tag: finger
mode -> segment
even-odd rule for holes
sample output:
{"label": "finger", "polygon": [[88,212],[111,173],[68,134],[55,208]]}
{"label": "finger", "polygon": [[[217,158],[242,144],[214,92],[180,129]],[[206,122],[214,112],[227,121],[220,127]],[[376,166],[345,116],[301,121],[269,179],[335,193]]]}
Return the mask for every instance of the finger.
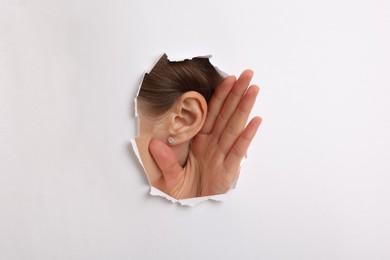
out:
{"label": "finger", "polygon": [[235,143],[225,160],[224,165],[225,169],[232,174],[236,174],[239,169],[242,160],[246,154],[247,150],[255,135],[262,121],[261,117],[254,117],[250,122]]}
{"label": "finger", "polygon": [[226,127],[223,131],[219,143],[219,147],[222,153],[227,154],[230,150],[244,129],[251,111],[253,107],[257,97],[259,90],[258,86],[252,85],[248,90],[242,99],[239,105],[228,123]]}
{"label": "finger", "polygon": [[202,134],[209,134],[212,130],[214,126],[215,122],[220,111],[236,80],[235,76],[230,76],[226,78],[221,82],[221,83],[216,89],[212,97],[209,102],[208,107],[208,111],[206,119],[204,124],[200,132]]}
{"label": "finger", "polygon": [[179,183],[181,178],[182,168],[179,163],[175,153],[168,145],[161,141],[156,139],[152,139],[149,145],[149,150],[151,154],[158,166],[162,172],[166,184],[168,189],[175,187]]}
{"label": "finger", "polygon": [[215,137],[219,139],[221,134],[228,123],[231,117],[239,104],[241,99],[249,85],[250,82],[253,76],[253,71],[249,70],[245,70],[238,79],[234,85],[221,110],[215,123],[212,133]]}

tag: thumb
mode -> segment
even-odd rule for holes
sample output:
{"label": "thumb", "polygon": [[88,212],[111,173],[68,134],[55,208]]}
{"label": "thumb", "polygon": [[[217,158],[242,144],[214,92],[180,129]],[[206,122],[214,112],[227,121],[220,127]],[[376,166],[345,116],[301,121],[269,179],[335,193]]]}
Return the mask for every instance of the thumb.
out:
{"label": "thumb", "polygon": [[168,145],[161,141],[156,139],[152,139],[149,145],[149,150],[152,156],[160,169],[161,170],[168,188],[174,188],[180,181],[181,174],[183,170],[179,163],[175,153]]}

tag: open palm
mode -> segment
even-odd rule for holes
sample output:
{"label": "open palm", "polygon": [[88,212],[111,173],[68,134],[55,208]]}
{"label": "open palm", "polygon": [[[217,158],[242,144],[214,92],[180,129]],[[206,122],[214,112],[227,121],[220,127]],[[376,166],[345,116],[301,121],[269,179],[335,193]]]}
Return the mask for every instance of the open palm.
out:
{"label": "open palm", "polygon": [[181,167],[173,150],[166,144],[159,140],[154,139],[150,142],[149,149],[153,157],[163,174],[164,184],[162,191],[177,199],[205,196],[225,193],[231,188],[237,179],[241,163],[251,142],[254,137],[261,122],[261,117],[254,117],[246,127],[245,126],[259,91],[256,85],[249,86],[254,73],[250,70],[245,70],[237,80],[232,76],[226,78],[217,88],[209,103],[206,120],[200,132],[193,138],[190,151],[185,166]]}

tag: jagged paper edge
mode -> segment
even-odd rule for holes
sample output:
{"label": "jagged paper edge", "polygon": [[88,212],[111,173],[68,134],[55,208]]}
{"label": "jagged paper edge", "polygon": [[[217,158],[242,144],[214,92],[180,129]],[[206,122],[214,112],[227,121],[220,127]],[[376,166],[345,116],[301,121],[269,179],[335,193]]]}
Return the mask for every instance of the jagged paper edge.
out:
{"label": "jagged paper edge", "polygon": [[[209,200],[218,201],[224,201],[228,198],[230,193],[235,189],[238,179],[238,177],[234,184],[230,190],[223,194],[219,194],[207,196],[190,198],[184,199],[176,199],[172,197],[158,189],[152,186],[141,159],[135,139],[135,138],[130,140],[134,152],[138,160],[141,165],[148,180],[150,188],[150,195],[163,197],[170,201],[174,203],[178,203],[184,206],[194,206],[202,202]],[[144,72],[141,82],[140,82],[136,96],[134,99],[135,112],[135,116],[137,120],[137,138],[140,133],[140,125],[138,112],[137,107],[137,100],[145,74]],[[218,68],[218,67],[213,65],[219,74],[224,78],[230,75]],[[195,56],[190,59],[197,58],[206,58],[211,59],[212,55],[203,55],[199,56]],[[171,60],[168,56],[168,60],[172,62],[184,61],[187,58]],[[238,172],[239,173],[247,157],[246,155],[242,160]],[[152,70],[158,61],[162,57],[160,56],[149,71],[148,74]]]}

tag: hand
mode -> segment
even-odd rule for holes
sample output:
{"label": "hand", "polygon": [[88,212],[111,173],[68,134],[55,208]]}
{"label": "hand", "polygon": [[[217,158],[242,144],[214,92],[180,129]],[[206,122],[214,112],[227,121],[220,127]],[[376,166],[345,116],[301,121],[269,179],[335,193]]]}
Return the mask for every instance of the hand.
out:
{"label": "hand", "polygon": [[259,89],[256,85],[248,87],[253,76],[252,70],[245,70],[237,80],[232,76],[226,78],[217,88],[208,105],[208,113],[204,124],[200,132],[193,138],[191,148],[185,166],[181,167],[174,152],[170,146],[159,140],[154,139],[150,142],[149,151],[162,172],[164,180],[162,191],[177,199],[205,196],[226,193],[237,180],[241,162],[261,123],[261,117],[254,117],[246,127],[245,126],[256,99]]}

